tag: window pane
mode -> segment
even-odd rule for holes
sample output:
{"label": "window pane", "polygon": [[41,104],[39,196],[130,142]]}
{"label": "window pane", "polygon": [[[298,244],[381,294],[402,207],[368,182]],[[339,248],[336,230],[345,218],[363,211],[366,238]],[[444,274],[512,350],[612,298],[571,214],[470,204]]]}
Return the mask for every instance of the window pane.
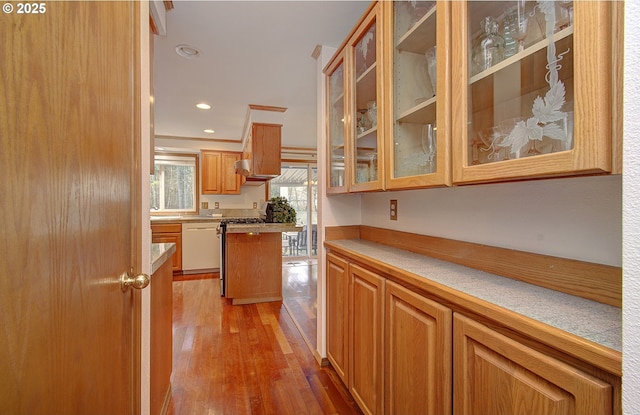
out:
{"label": "window pane", "polygon": [[151,191],[150,199],[152,212],[174,212],[195,213],[197,210],[197,170],[196,155],[170,155],[156,154],[154,174],[151,178],[150,192]]}

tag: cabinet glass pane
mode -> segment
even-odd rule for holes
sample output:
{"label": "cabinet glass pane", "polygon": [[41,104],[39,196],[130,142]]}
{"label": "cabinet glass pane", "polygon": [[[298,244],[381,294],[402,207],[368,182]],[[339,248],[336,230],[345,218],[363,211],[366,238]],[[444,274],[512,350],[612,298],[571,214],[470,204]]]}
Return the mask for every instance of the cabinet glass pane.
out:
{"label": "cabinet glass pane", "polygon": [[573,75],[573,1],[542,2],[520,1],[469,2],[469,108],[468,165],[490,163],[569,150],[573,148],[573,98],[574,94]]}
{"label": "cabinet glass pane", "polygon": [[330,187],[341,187],[346,184],[345,175],[344,117],[344,65],[340,64],[329,77],[329,100],[330,104],[329,117],[330,161]]}
{"label": "cabinet glass pane", "polygon": [[394,141],[393,151],[394,165],[393,174],[395,178],[432,173],[436,170],[436,146],[435,137],[437,129],[436,121],[436,5],[434,1],[394,2]]}
{"label": "cabinet glass pane", "polygon": [[376,43],[376,27],[375,20],[358,40],[354,48],[355,80],[355,100],[356,116],[355,129],[355,140],[353,156],[354,167],[353,171],[355,176],[352,180],[356,183],[363,183],[378,180],[378,145],[377,135],[378,117],[376,87],[377,58]]}

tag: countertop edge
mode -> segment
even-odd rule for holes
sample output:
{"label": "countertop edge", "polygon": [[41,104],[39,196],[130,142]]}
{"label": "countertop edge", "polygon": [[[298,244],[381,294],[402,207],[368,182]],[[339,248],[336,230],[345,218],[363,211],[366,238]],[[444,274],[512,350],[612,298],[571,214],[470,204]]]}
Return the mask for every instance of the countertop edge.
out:
{"label": "countertop edge", "polygon": [[[579,358],[616,375],[621,376],[621,353],[618,343],[621,339],[620,321],[613,322],[613,317],[602,322],[602,317],[596,313],[589,319],[572,318],[571,314],[562,309],[560,314],[555,314],[544,305],[543,317],[534,315],[526,308],[532,308],[531,303],[510,297],[514,293],[533,299],[534,306],[545,300],[544,294],[551,294],[555,298],[549,303],[558,302],[558,307],[565,305],[562,301],[571,300],[578,304],[605,311],[612,316],[622,312],[615,307],[504,277],[373,242],[356,239],[325,241],[324,245],[329,250],[377,270],[393,281],[403,283],[441,299],[460,309],[484,316],[497,323],[565,353]],[[591,326],[597,321],[601,321],[601,326],[610,328],[608,332],[590,332]],[[488,299],[477,289],[478,285],[486,286],[485,290],[490,290],[492,299]],[[588,310],[575,309],[576,314],[590,315]],[[554,315],[563,320],[561,324],[548,317]],[[461,282],[450,282],[445,279],[459,277]],[[446,277],[438,278],[428,272],[437,273]],[[501,295],[502,289],[510,295]],[[509,300],[518,304],[507,304]]]}
{"label": "countertop edge", "polygon": [[285,223],[258,223],[256,224],[227,224],[226,233],[260,233],[283,232],[297,232],[302,230],[303,227]]}
{"label": "countertop edge", "polygon": [[176,243],[151,243],[151,274],[155,273],[168,259],[169,261],[171,257],[176,251]]}

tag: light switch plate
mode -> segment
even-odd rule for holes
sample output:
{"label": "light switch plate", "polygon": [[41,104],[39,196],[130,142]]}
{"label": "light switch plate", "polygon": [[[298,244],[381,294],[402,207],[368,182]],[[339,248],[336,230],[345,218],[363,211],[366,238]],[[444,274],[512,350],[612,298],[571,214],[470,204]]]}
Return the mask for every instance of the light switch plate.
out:
{"label": "light switch plate", "polygon": [[202,202],[201,205],[202,205],[201,208],[204,209],[208,209],[208,202]]}
{"label": "light switch plate", "polygon": [[398,211],[397,210],[397,200],[390,200],[390,220],[397,220]]}

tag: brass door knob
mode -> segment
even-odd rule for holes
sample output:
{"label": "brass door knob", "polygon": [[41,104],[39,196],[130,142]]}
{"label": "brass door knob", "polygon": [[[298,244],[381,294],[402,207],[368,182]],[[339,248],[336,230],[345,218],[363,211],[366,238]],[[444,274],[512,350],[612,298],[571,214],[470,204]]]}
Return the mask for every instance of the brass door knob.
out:
{"label": "brass door knob", "polygon": [[123,292],[126,292],[129,286],[131,286],[136,289],[142,289],[148,286],[150,281],[149,276],[143,273],[139,274],[134,277],[131,276],[131,273],[127,272],[122,274],[120,279],[121,283],[121,288]]}

